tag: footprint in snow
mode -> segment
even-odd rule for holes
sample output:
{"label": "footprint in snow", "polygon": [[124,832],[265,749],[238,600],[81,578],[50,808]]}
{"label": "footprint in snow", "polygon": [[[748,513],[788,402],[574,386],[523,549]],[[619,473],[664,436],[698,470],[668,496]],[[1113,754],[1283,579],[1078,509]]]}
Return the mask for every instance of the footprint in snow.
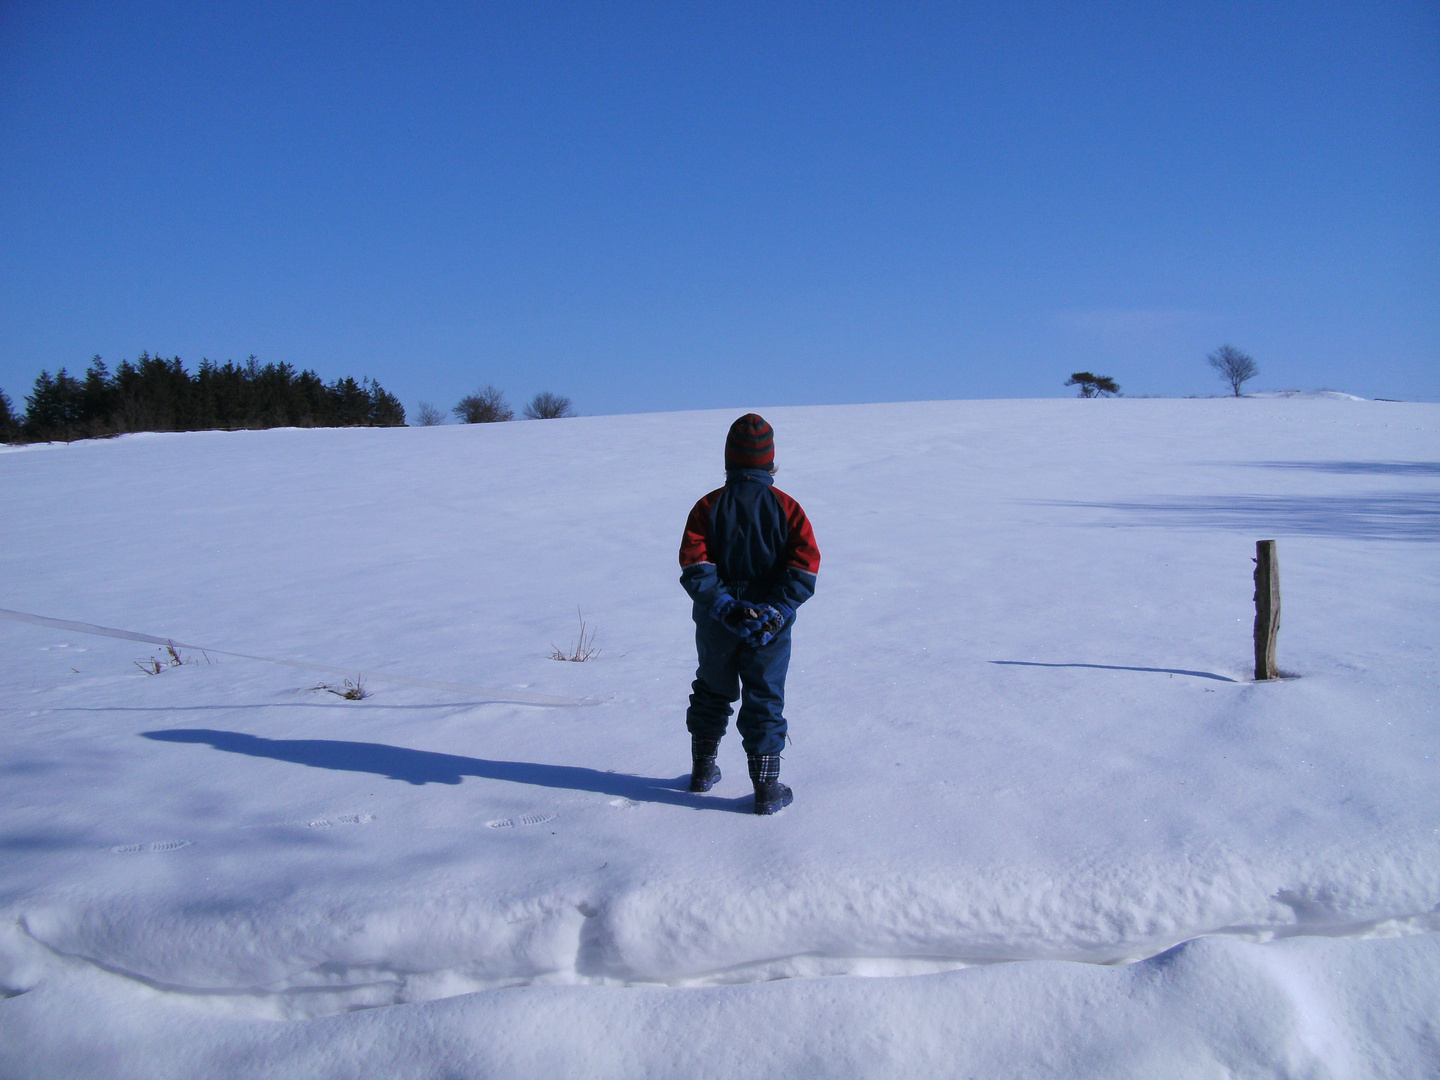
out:
{"label": "footprint in snow", "polygon": [[337,824],[344,825],[366,824],[374,820],[374,816],[368,813],[359,813],[338,815],[332,820],[324,818],[313,819],[305,823],[308,828],[330,828]]}
{"label": "footprint in snow", "polygon": [[554,813],[535,813],[512,819],[508,818],[489,821],[485,823],[487,827],[497,829],[542,824],[554,820],[558,815]]}
{"label": "footprint in snow", "polygon": [[133,844],[112,846],[108,850],[115,854],[135,854],[147,851],[152,852],[168,852],[194,845],[192,840],[177,840],[157,841],[146,844]]}

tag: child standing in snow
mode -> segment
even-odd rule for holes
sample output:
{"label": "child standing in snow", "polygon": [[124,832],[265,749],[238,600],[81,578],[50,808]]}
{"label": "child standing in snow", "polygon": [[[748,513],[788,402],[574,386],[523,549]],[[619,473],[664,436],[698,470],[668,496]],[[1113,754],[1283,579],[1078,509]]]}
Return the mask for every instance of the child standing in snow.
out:
{"label": "child standing in snow", "polygon": [[691,792],[707,792],[722,777],[715,758],[737,696],[742,700],[736,723],[747,755],[757,814],[772,814],[792,802],[791,788],[779,782],[780,753],[785,744],[784,685],[791,649],[791,630],[797,608],[813,595],[821,557],[807,516],[796,501],[773,486],[774,459],[773,429],[764,419],[751,412],[733,422],[725,446],[726,485],[697,501],[687,521],[679,554],[682,584],[694,602],[698,667],[686,719],[692,742]]}

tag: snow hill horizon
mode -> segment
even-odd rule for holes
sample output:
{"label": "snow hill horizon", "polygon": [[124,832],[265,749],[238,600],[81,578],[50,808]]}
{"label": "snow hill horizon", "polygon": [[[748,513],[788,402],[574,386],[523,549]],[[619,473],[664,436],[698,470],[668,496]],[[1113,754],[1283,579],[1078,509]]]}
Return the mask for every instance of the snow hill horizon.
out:
{"label": "snow hill horizon", "polygon": [[[695,650],[675,553],[689,506],[721,482],[724,431],[743,409],[461,426],[146,434],[0,450],[0,1075],[7,1077],[761,1077],[1390,1077],[1440,1072],[1440,618],[1440,406],[1317,394],[1201,399],[1037,399],[757,408],[775,427],[779,485],[807,509],[823,555],[817,593],[798,618],[787,706],[793,738],[782,771],[796,802],[771,820],[754,817],[737,736],[721,744],[722,783],[690,796],[684,714]],[[1252,557],[1257,539],[1277,539],[1283,600],[1278,682],[1252,680]],[[575,644],[582,616],[600,652],[583,664],[553,660]]]}

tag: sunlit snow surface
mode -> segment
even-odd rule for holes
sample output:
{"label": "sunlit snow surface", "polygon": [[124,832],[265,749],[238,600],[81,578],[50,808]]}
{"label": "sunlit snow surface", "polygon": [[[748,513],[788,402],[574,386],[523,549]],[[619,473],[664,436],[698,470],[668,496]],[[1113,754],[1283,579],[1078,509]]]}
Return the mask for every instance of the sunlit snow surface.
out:
{"label": "sunlit snow surface", "polygon": [[[6,1077],[1421,1076],[1440,1068],[1440,406],[1295,396],[1269,399],[964,402],[763,410],[777,429],[778,483],[809,511],[824,557],[816,598],[799,613],[788,696],[792,741],[782,769],[796,803],[772,819],[755,818],[737,737],[721,746],[722,782],[707,796],[690,796],[684,712],[695,652],[675,551],[692,502],[718,484],[729,411],[418,429],[148,435],[0,452],[0,608],[180,641],[183,663],[148,675],[135,661],[170,660],[162,645],[0,617],[0,1074]],[[1253,541],[1278,539],[1283,602],[1279,683],[1251,681]],[[579,609],[601,652],[585,664],[553,661],[579,633]],[[361,675],[370,695],[354,702],[314,687]]]}

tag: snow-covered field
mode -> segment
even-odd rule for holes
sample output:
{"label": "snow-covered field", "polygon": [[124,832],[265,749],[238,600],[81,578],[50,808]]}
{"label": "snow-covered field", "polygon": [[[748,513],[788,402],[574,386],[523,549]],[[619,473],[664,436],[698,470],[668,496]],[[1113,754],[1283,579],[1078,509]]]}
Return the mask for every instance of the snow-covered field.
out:
{"label": "snow-covered field", "polygon": [[[461,427],[155,435],[0,452],[0,864],[0,1077],[1419,1077],[1440,1071],[1440,407],[1314,396],[1265,399],[960,402],[761,410],[777,429],[778,483],[809,511],[824,557],[816,598],[799,613],[789,687],[791,808],[756,819],[737,737],[721,746],[724,779],[711,795],[690,796],[683,712],[695,654],[675,553],[690,504],[719,482],[728,411]],[[1298,679],[1251,681],[1253,541],[1278,539],[1284,604],[1279,665]],[[164,647],[92,632],[95,626],[177,641],[186,663],[149,675],[135,666]],[[586,664],[549,658],[576,639],[579,608],[602,651]],[[362,673],[371,696],[354,702],[313,687]]]}

